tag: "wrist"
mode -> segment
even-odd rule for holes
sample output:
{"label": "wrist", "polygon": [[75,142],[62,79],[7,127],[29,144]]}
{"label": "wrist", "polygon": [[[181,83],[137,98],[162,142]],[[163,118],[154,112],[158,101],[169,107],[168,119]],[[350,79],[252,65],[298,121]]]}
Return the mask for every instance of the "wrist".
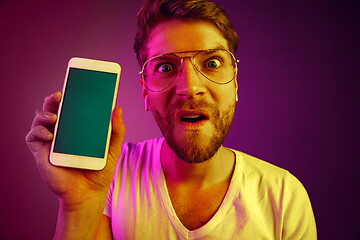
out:
{"label": "wrist", "polygon": [[103,212],[106,200],[106,196],[97,196],[90,198],[83,202],[75,204],[70,204],[63,199],[59,198],[59,209],[56,230],[55,234],[54,239],[93,239],[97,230],[99,224],[100,218]]}
{"label": "wrist", "polygon": [[75,212],[82,213],[80,212],[85,211],[89,208],[93,209],[99,207],[104,207],[106,200],[107,195],[106,194],[98,193],[91,193],[91,194],[79,196],[80,197],[67,196],[61,195],[63,196],[58,196],[59,206],[59,210],[61,209],[62,211],[70,213],[77,213]]}

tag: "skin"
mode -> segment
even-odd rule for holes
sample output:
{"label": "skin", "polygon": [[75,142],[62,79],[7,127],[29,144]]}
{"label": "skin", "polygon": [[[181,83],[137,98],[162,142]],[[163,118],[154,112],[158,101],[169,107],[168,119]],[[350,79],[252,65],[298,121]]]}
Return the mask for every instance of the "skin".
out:
{"label": "skin", "polygon": [[[230,127],[234,115],[236,92],[238,87],[236,80],[224,85],[215,84],[203,78],[194,68],[189,60],[184,60],[183,69],[169,88],[161,92],[151,92],[142,85],[144,98],[148,96],[148,105],[164,135],[166,140],[161,152],[161,159],[171,200],[179,218],[188,229],[195,229],[202,226],[214,215],[226,193],[231,178],[234,165],[234,153],[221,145],[227,134],[221,132],[215,125]],[[220,48],[229,49],[227,42],[218,30],[212,23],[200,20],[186,21],[173,20],[160,24],[153,29],[147,43],[148,58],[165,53]],[[181,123],[177,117],[177,113],[188,109],[192,102],[195,107],[190,111],[204,111],[209,115],[209,119],[203,122],[200,126]],[[211,139],[215,137],[222,138],[219,146],[213,146]],[[198,163],[192,163],[197,161],[189,158],[197,152],[199,158],[204,158]],[[181,152],[190,152],[180,156],[173,147],[179,147]],[[213,155],[205,156],[213,147]],[[217,111],[221,115],[215,115]],[[200,102],[205,104],[195,104]]]}
{"label": "skin", "polygon": [[97,230],[100,239],[112,239],[110,228],[109,219],[102,215],[106,200],[107,193],[114,174],[116,164],[121,154],[121,148],[125,132],[125,129],[122,118],[122,110],[119,106],[113,111],[112,122],[112,129],[108,160],[106,167],[100,171],[90,171],[52,166],[49,161],[49,155],[54,126],[57,118],[56,115],[61,97],[61,92],[57,92],[45,98],[43,106],[43,110],[36,115],[33,121],[31,129],[26,137],[26,143],[33,154],[38,168],[44,181],[48,186],[57,196],[59,200],[59,210],[57,224],[54,239],[94,239]]}
{"label": "skin", "polygon": [[[42,111],[35,116],[31,129],[26,137],[26,143],[33,154],[38,168],[44,181],[57,196],[59,200],[59,211],[54,239],[112,239],[111,224],[111,219],[102,214],[105,205],[107,193],[113,177],[116,165],[121,153],[121,147],[125,132],[125,128],[122,118],[122,110],[119,106],[114,110],[112,118],[112,131],[107,166],[101,171],[90,171],[58,167],[51,165],[49,161],[49,155],[56,115],[62,92],[57,92],[45,98]],[[166,142],[161,151],[161,159],[171,200],[180,219],[188,229],[195,229],[203,225],[211,218],[218,208],[227,190],[231,177],[234,164],[234,154],[222,145],[210,159],[201,163],[189,163],[178,157]],[[237,87],[236,80],[226,85],[219,85],[202,81],[194,70],[189,61],[185,59],[183,71],[168,89],[160,93],[151,93],[143,86],[143,97],[148,96],[149,100],[149,107],[158,122],[169,116],[168,106],[180,101],[185,102],[201,100],[216,108],[220,112],[226,112],[234,106]],[[200,21],[183,22],[179,21],[172,21],[158,25],[152,32],[147,45],[149,57],[168,52],[188,51],[221,47],[228,49],[227,42],[211,23]],[[181,125],[173,118],[175,142],[181,144],[181,140],[186,140],[187,133],[195,131],[203,139],[211,138],[217,132],[213,122],[207,121],[195,129]],[[210,120],[213,117],[209,109]]]}

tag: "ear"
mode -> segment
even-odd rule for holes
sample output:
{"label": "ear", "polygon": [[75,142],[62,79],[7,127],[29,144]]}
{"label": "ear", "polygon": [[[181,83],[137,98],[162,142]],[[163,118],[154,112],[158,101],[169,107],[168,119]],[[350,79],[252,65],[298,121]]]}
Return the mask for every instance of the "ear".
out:
{"label": "ear", "polygon": [[236,68],[236,70],[234,82],[235,86],[236,94],[235,99],[237,103],[238,101],[238,84],[237,80],[238,72],[238,68]]}
{"label": "ear", "polygon": [[147,90],[145,86],[141,77],[139,78],[139,82],[142,88],[142,97],[144,101],[145,99],[145,98],[148,94]]}
{"label": "ear", "polygon": [[142,91],[142,97],[145,103],[145,109],[146,111],[151,110],[151,107],[149,103],[149,99],[148,90],[145,86],[141,77],[139,80],[140,85],[141,83]]}

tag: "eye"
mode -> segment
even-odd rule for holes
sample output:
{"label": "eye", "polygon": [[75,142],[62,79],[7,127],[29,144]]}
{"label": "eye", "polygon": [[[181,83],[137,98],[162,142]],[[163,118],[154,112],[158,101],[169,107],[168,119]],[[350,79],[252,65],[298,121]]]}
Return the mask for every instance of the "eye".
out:
{"label": "eye", "polygon": [[212,58],[214,59],[209,59],[205,64],[207,68],[209,68],[213,69],[217,68],[221,66],[221,61],[220,61],[217,59],[216,59]]}
{"label": "eye", "polygon": [[162,63],[164,64],[159,64],[157,67],[157,71],[161,73],[168,73],[174,70],[174,66],[172,64],[168,63]]}

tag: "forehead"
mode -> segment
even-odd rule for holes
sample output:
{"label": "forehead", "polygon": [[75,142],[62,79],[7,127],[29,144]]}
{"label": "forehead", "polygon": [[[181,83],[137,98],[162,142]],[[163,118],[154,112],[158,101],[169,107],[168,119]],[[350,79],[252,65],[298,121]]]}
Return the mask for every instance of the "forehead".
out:
{"label": "forehead", "polygon": [[165,53],[199,50],[212,49],[216,48],[229,49],[227,42],[215,25],[208,21],[200,20],[189,20],[185,21],[181,20],[171,20],[157,25],[150,33],[146,46],[148,58]]}

